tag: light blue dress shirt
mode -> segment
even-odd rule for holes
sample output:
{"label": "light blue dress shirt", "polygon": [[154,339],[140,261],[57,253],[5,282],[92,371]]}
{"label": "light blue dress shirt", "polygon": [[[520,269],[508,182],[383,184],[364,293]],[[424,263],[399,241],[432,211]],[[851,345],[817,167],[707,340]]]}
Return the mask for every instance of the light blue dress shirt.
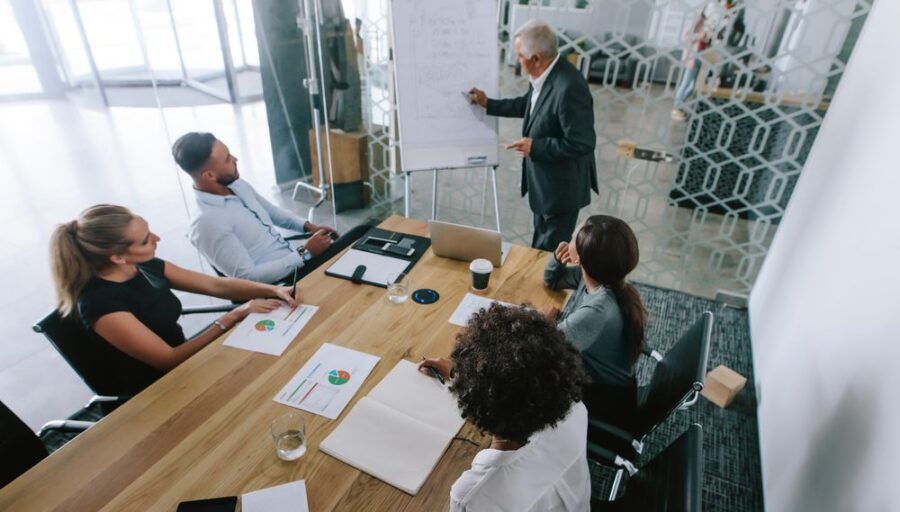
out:
{"label": "light blue dress shirt", "polygon": [[290,245],[275,227],[281,227],[292,231],[303,232],[306,219],[270,203],[258,194],[251,185],[240,179],[228,186],[234,195],[222,196],[194,190],[199,208],[199,214],[191,224],[190,239],[208,261],[225,275],[274,284],[304,264],[302,258]]}

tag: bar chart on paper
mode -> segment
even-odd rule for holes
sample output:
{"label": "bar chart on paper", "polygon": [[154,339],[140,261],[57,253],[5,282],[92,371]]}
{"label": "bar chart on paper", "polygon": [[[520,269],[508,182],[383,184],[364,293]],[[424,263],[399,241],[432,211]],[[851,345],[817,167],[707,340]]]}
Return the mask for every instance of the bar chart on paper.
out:
{"label": "bar chart on paper", "polygon": [[335,419],[349,402],[380,359],[375,356],[331,344],[325,343],[279,392],[274,401],[329,418]]}

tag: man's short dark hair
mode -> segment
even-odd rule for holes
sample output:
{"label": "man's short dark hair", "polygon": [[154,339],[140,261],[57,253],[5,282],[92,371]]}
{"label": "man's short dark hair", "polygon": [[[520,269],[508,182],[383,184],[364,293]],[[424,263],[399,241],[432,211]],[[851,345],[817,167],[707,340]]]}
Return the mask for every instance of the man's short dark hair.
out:
{"label": "man's short dark hair", "polygon": [[584,370],[580,353],[547,318],[532,309],[494,305],[473,315],[467,327],[459,333],[452,354],[454,377],[450,390],[456,397],[463,416],[483,430],[503,439],[526,443],[531,435],[548,427],[553,427],[567,415],[573,403],[581,400],[582,390],[588,379]]}
{"label": "man's short dark hair", "polygon": [[203,167],[210,157],[213,145],[216,139],[213,134],[206,132],[190,132],[177,139],[173,145],[172,152],[176,162],[183,170],[192,175],[202,170]]}

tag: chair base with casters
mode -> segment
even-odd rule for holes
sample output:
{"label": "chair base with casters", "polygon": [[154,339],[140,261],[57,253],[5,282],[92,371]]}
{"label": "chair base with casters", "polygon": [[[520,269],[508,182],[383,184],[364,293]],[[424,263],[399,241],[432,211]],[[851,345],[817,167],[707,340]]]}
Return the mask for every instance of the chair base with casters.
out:
{"label": "chair base with casters", "polygon": [[629,463],[635,461],[643,450],[643,441],[666,419],[675,411],[689,406],[696,402],[704,383],[714,320],[713,314],[707,311],[693,324],[665,354],[656,365],[649,384],[638,388],[635,415],[631,424],[611,421],[605,411],[591,410],[592,398],[586,398],[589,414],[588,445],[611,453],[613,457],[598,457],[597,462],[617,468],[616,481],[621,480],[626,470],[625,464],[616,464],[616,457]]}
{"label": "chair base with casters", "polygon": [[[699,512],[702,508],[702,446],[703,442],[702,429],[699,424],[694,424],[684,433],[650,461],[638,470],[630,469],[624,494],[618,499],[618,493],[622,479],[618,479],[614,484],[609,501],[593,500],[591,506],[591,511],[690,512]],[[592,460],[605,459],[601,462],[606,465],[615,464],[615,460],[606,458],[613,454],[605,450],[593,451],[589,448],[589,456]]]}
{"label": "chair base with casters", "polygon": [[[106,414],[139,392],[162,373],[127,355],[117,349],[94,333],[85,329],[80,320],[73,315],[64,317],[56,309],[48,314],[33,326],[34,331],[43,335],[96,395],[90,402],[101,402],[101,407]],[[182,315],[226,312],[233,309],[235,305],[223,305],[189,308],[183,308]]]}

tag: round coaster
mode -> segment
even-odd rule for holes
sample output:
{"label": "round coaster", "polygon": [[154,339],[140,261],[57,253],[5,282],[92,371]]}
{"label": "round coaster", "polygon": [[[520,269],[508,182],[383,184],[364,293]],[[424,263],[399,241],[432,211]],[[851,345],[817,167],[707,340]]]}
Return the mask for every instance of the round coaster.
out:
{"label": "round coaster", "polygon": [[431,304],[435,302],[440,298],[439,294],[435,290],[429,289],[417,289],[412,294],[412,298],[414,302],[421,304]]}

